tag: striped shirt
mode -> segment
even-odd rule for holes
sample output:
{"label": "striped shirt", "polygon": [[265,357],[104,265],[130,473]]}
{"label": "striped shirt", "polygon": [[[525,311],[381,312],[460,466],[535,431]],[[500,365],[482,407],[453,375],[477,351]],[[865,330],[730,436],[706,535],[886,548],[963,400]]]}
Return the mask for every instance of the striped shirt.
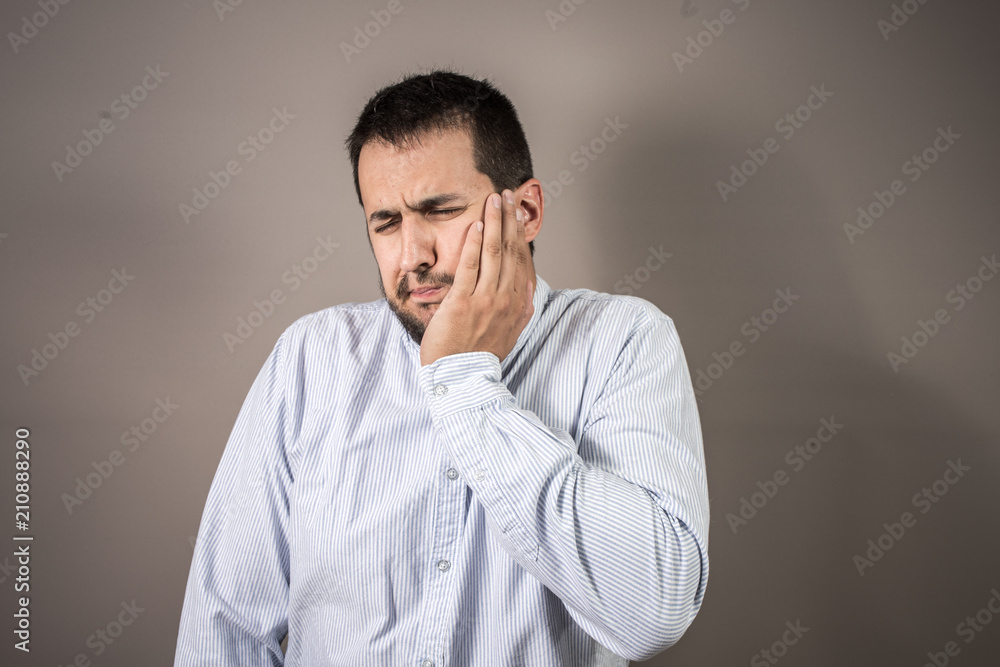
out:
{"label": "striped shirt", "polygon": [[691,379],[673,322],[646,300],[585,290],[554,290],[537,277],[533,315],[503,362],[490,352],[455,353],[421,368],[418,348],[384,301],[336,306],[302,317],[282,334],[252,386],[237,419],[208,494],[186,590],[174,666],[350,665],[427,667],[528,666],[619,666],[651,657],[680,639],[702,604],[708,573],[709,508],[702,437]]}

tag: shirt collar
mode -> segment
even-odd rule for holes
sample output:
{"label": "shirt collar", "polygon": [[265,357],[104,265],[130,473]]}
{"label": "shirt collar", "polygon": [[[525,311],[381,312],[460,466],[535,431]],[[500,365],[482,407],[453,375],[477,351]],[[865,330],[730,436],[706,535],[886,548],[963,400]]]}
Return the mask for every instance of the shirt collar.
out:
{"label": "shirt collar", "polygon": [[[533,314],[519,335],[514,347],[501,363],[501,368],[504,373],[512,360],[531,336],[532,332],[541,316],[541,312],[548,301],[551,290],[550,286],[536,273],[535,277],[536,281],[533,299]],[[404,340],[404,345],[419,359],[420,346],[412,339],[399,322],[394,313],[390,309],[389,314]]]}

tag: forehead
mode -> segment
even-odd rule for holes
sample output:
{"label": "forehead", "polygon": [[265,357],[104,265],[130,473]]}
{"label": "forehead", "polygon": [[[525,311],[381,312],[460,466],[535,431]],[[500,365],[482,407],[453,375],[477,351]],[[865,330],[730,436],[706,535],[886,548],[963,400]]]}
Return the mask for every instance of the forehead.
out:
{"label": "forehead", "polygon": [[361,149],[358,166],[359,183],[366,212],[381,207],[402,205],[402,201],[412,202],[430,196],[447,192],[458,192],[470,195],[484,188],[491,188],[489,178],[475,169],[470,133],[464,129],[442,131],[434,130],[423,133],[407,144],[399,147],[372,140]]}

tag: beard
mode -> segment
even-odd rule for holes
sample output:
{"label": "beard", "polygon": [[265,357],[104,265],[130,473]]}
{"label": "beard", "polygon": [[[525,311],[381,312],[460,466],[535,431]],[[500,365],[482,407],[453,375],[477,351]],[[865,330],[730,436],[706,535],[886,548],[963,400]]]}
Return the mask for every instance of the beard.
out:
{"label": "beard", "polygon": [[[391,309],[405,330],[419,346],[426,329],[426,323],[413,312],[404,308],[404,302],[409,299],[409,290],[405,275],[400,281],[395,290],[393,297],[388,297],[381,276],[381,272],[378,272],[378,282],[380,291]],[[426,271],[416,274],[416,284],[421,285],[453,285],[454,276],[446,273],[436,274]],[[427,311],[432,304],[416,304],[415,306],[418,310]]]}

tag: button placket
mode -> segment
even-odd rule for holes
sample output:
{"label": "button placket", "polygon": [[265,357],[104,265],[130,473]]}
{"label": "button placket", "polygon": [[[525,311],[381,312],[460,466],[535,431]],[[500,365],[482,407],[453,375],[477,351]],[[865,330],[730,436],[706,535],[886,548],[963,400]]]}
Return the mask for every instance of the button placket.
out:
{"label": "button placket", "polygon": [[[436,486],[435,518],[432,541],[429,545],[429,561],[425,577],[427,609],[425,613],[432,619],[424,629],[418,645],[424,656],[441,654],[442,649],[446,652],[449,633],[455,622],[454,616],[457,611],[454,601],[456,581],[450,570],[459,565],[460,552],[466,517],[466,496],[469,488],[461,482],[462,476],[442,449],[438,474],[444,477]],[[424,657],[417,653],[418,661],[412,664],[423,666],[425,660],[437,665],[436,659]]]}

